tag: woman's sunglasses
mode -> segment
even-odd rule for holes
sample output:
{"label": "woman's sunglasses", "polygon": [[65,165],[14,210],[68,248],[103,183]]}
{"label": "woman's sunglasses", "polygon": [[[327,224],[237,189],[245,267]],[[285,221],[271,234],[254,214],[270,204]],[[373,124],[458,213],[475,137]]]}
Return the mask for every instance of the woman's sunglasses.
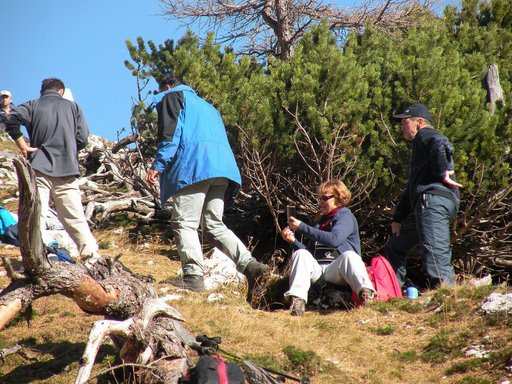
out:
{"label": "woman's sunglasses", "polygon": [[319,200],[326,202],[327,201],[336,196],[332,195],[321,195],[320,197],[319,195]]}

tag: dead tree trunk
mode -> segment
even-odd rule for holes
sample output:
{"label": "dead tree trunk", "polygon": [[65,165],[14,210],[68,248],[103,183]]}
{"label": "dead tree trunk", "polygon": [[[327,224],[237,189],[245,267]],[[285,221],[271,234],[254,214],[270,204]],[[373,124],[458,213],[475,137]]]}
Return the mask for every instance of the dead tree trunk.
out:
{"label": "dead tree trunk", "polygon": [[106,320],[96,322],[90,335],[80,370],[75,383],[85,383],[89,378],[97,351],[105,336],[113,336],[120,347],[120,357],[126,362],[141,364],[148,368],[141,370],[137,379],[147,383],[175,383],[188,365],[188,351],[185,347],[194,341],[190,334],[182,327],[183,317],[173,308],[166,304],[164,298],[159,298],[153,287],[139,279],[119,262],[108,258],[102,258],[89,270],[79,263],[74,264],[49,260],[41,238],[40,227],[40,204],[38,199],[34,173],[26,160],[20,158],[13,160],[17,171],[20,195],[19,216],[20,247],[26,274],[23,279],[13,279],[8,287],[0,293],[0,330],[6,325],[20,312],[28,308],[32,302],[39,298],[55,294],[61,294],[73,299],[82,310],[88,313],[105,316]]}
{"label": "dead tree trunk", "polygon": [[504,94],[503,89],[500,83],[498,67],[495,63],[489,66],[486,78],[487,82],[488,96],[488,100],[491,105],[491,108],[490,112],[492,116],[496,109],[496,103],[500,102],[504,103]]}

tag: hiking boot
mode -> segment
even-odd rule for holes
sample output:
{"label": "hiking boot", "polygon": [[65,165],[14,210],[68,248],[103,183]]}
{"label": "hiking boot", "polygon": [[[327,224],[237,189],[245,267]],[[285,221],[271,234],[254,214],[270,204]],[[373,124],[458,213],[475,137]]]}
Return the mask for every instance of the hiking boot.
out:
{"label": "hiking boot", "polygon": [[247,265],[243,272],[246,277],[248,281],[250,291],[255,285],[258,279],[269,271],[269,267],[266,265],[255,260],[251,260]]}
{"label": "hiking boot", "polygon": [[206,291],[204,281],[204,277],[199,275],[185,275],[181,278],[179,278],[169,281],[163,281],[166,282],[170,282],[173,286],[185,289],[196,292],[202,292]]}
{"label": "hiking boot", "polygon": [[305,310],[305,304],[306,304],[304,299],[298,297],[292,296],[292,300],[290,308],[290,314],[293,316],[300,316],[300,317],[304,316]]}
{"label": "hiking boot", "polygon": [[376,293],[370,289],[368,288],[362,288],[359,293],[359,299],[362,305],[370,304],[374,302],[375,301]]}

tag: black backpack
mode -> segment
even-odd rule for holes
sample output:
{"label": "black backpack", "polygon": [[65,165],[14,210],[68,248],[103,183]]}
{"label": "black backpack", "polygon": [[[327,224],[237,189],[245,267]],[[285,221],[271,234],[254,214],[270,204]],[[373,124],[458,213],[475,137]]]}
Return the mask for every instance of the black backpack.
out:
{"label": "black backpack", "polygon": [[225,362],[223,358],[219,355],[202,355],[197,364],[190,372],[190,384],[244,384],[244,375],[240,367],[232,363]]}

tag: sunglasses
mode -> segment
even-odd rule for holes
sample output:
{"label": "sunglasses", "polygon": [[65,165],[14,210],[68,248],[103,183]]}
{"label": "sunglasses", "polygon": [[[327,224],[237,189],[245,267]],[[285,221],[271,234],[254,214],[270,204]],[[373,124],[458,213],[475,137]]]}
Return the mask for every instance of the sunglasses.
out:
{"label": "sunglasses", "polygon": [[319,195],[319,200],[326,202],[327,201],[336,196],[332,195],[321,195],[320,197]]}

